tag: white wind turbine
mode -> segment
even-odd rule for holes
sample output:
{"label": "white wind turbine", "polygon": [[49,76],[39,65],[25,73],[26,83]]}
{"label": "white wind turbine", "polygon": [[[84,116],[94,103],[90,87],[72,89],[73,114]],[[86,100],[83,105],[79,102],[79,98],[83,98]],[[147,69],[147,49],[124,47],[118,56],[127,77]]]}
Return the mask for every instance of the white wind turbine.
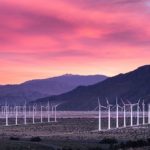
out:
{"label": "white wind turbine", "polygon": [[111,118],[110,114],[111,108],[112,105],[110,105],[108,99],[106,99],[107,103],[108,115],[108,129],[111,129]]}
{"label": "white wind turbine", "polygon": [[33,105],[32,114],[32,123],[35,124],[35,115],[36,107],[37,106]]}
{"label": "white wind turbine", "polygon": [[50,121],[50,105],[48,100],[47,110],[48,120],[48,124]]}
{"label": "white wind turbine", "polygon": [[[133,104],[129,101],[128,100],[129,104],[126,104],[130,106],[130,111],[131,109],[130,116],[131,114],[130,119],[130,126],[133,126],[133,108],[134,106],[138,106],[140,101],[137,102],[139,103],[135,103]],[[138,112],[137,114],[138,116],[137,121],[138,123],[139,116]],[[139,112],[139,107],[138,110]]]}
{"label": "white wind turbine", "polygon": [[130,118],[131,120],[130,121],[130,125],[133,126],[133,104],[130,103],[131,114]]}
{"label": "white wind turbine", "polygon": [[41,123],[43,123],[43,106],[41,104],[40,108],[41,106],[41,114],[40,112],[41,116],[40,114],[41,119]]}
{"label": "white wind turbine", "polygon": [[6,126],[8,126],[8,106],[6,101],[5,106],[5,112],[6,122]]}
{"label": "white wind turbine", "polygon": [[18,125],[18,106],[15,106],[15,125]]}
{"label": "white wind turbine", "polygon": [[102,129],[101,122],[102,124],[101,120],[102,116],[101,118],[101,108],[103,108],[107,109],[107,107],[102,106],[98,97],[98,105],[99,111],[99,115],[98,119],[99,117],[98,122],[98,131],[101,131]]}
{"label": "white wind turbine", "polygon": [[123,107],[123,114],[124,118],[123,116],[124,120],[123,123],[124,121],[124,125],[122,126],[126,127],[126,105],[122,99]]}
{"label": "white wind turbine", "polygon": [[99,98],[98,97],[98,102],[99,114],[99,122],[98,131],[101,131],[101,106]]}
{"label": "white wind turbine", "polygon": [[121,108],[122,110],[122,108],[118,103],[118,99],[116,97],[116,128],[120,127],[119,126],[119,108]]}
{"label": "white wind turbine", "polygon": [[140,98],[137,104],[137,127],[139,124],[140,112],[140,108],[139,103],[140,105]]}
{"label": "white wind turbine", "polygon": [[26,101],[23,108],[24,119],[24,123],[26,126],[27,122],[27,114],[26,105]]}
{"label": "white wind turbine", "polygon": [[143,126],[145,123],[145,106],[144,99],[142,104],[143,112]]}
{"label": "white wind turbine", "polygon": [[56,104],[58,105],[54,105],[54,116],[55,120],[53,121],[57,122],[57,107],[61,104]]}
{"label": "white wind turbine", "polygon": [[133,106],[136,104],[132,104],[129,100],[128,103],[129,104],[125,104],[122,99],[122,102],[124,106],[123,105],[124,111],[124,127],[126,127],[126,107],[129,106],[130,108],[130,126],[133,126]]}
{"label": "white wind turbine", "polygon": [[57,122],[57,107],[61,105],[63,103],[59,103],[59,104],[52,105],[52,113],[54,113],[54,122]]}

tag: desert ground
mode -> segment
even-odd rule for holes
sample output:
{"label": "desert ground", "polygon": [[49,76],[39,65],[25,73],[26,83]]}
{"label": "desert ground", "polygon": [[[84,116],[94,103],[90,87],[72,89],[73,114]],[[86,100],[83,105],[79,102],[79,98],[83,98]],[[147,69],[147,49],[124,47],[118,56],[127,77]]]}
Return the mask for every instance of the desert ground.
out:
{"label": "desert ground", "polygon": [[[107,117],[102,118],[102,126],[103,130],[98,133],[98,118],[91,115],[89,115],[86,117],[88,113],[85,112],[85,116],[84,114],[82,118],[79,114],[71,114],[76,117],[71,117],[60,117],[58,113],[57,122],[54,122],[54,118],[51,118],[51,122],[47,124],[47,118],[45,117],[42,124],[40,122],[40,118],[36,116],[35,123],[36,124],[32,124],[32,118],[27,118],[27,125],[23,125],[23,118],[18,119],[18,123],[21,125],[14,125],[15,121],[14,118],[9,118],[9,126],[5,126],[5,119],[3,118],[0,119],[1,126],[0,127],[0,150],[6,150],[4,149],[10,150],[14,149],[15,150],[19,149],[22,150],[30,149],[34,150],[61,149],[68,150],[70,149],[77,150],[81,149],[86,150],[102,149],[106,150],[111,149],[120,149],[112,145],[115,144],[107,141],[108,140],[116,140],[118,144],[123,143],[130,141],[137,141],[141,140],[145,141],[149,140],[150,136],[150,125],[146,124],[147,125],[142,125],[138,127],[134,126],[135,127],[130,127],[130,117],[127,118],[127,122],[128,128],[122,128],[123,124],[123,118],[120,118],[119,124],[120,128],[115,130],[115,118],[111,118],[111,130],[107,130]],[[142,146],[134,148],[132,149],[149,149],[149,144]],[[40,141],[32,140],[32,138],[40,138]],[[136,118],[133,118],[134,124],[136,124]],[[106,142],[100,142],[106,139]],[[130,147],[125,148],[130,150]],[[140,119],[140,124],[142,121]]]}

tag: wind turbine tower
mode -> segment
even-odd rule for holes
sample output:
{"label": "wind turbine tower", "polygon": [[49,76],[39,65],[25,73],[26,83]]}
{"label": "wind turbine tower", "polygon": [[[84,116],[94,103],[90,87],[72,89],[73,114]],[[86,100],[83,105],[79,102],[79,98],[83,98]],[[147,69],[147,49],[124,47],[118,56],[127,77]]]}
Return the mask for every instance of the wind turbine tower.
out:
{"label": "wind turbine tower", "polygon": [[111,109],[111,105],[110,105],[108,100],[107,99],[107,103],[108,115],[108,129],[111,129],[111,118],[110,113]]}
{"label": "wind turbine tower", "polygon": [[145,106],[144,99],[142,104],[143,110],[143,126],[145,123]]}
{"label": "wind turbine tower", "polygon": [[139,107],[140,99],[137,104],[137,126],[139,125],[139,121],[140,115],[139,117],[140,105]]}

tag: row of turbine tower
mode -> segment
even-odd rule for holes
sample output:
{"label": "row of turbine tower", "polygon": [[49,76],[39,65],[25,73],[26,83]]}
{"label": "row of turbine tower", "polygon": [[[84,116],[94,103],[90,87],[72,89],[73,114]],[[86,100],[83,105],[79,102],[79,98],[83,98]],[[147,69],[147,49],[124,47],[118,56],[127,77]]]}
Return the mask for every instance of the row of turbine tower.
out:
{"label": "row of turbine tower", "polygon": [[[23,123],[24,125],[29,124],[28,119],[31,119],[31,124],[42,123],[44,122],[44,119],[46,119],[48,123],[51,122],[57,122],[57,106],[58,108],[59,104],[51,104],[51,106],[49,102],[47,103],[49,104],[42,106],[44,105],[36,105],[36,104],[31,106],[24,104],[25,105],[20,105],[10,106],[6,103],[4,106],[0,106],[1,115],[0,118],[3,118],[5,121],[5,126],[12,125],[12,123],[9,123],[9,119],[15,119],[15,124],[13,125],[19,125],[18,121],[19,119],[23,119],[24,120]],[[37,119],[40,118],[40,121],[38,122],[36,122],[36,118]]]}
{"label": "row of turbine tower", "polygon": [[[102,131],[102,118],[108,118],[108,125],[106,130],[115,129],[111,127],[111,112],[115,112],[114,113],[112,117],[115,118],[116,125],[115,128],[119,128],[130,126],[137,126],[141,125],[150,124],[150,104],[148,104],[148,109],[146,112],[144,100],[142,103],[142,110],[140,107],[140,100],[136,103],[132,103],[128,101],[128,103],[124,103],[122,100],[122,106],[119,105],[117,99],[116,100],[116,104],[112,106],[106,98],[107,106],[105,106],[101,105],[99,98],[98,99],[98,131]],[[104,109],[107,115],[109,115],[106,117],[101,115]],[[119,119],[122,120],[123,120],[123,126],[119,126]],[[130,124],[128,126],[127,124],[127,118],[131,119],[130,120]],[[136,123],[133,122],[133,119],[136,118]],[[140,118],[142,118],[142,122],[140,125]],[[148,121],[145,120],[146,116],[147,116]],[[141,114],[143,115],[140,115]]]}

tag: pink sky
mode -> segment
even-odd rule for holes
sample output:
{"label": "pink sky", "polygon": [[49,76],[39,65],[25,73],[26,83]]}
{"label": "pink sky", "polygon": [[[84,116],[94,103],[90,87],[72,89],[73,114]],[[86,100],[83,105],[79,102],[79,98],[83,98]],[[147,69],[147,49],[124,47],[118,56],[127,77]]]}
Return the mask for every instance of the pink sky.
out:
{"label": "pink sky", "polygon": [[150,64],[150,0],[72,0],[1,0],[0,3],[0,84],[15,83],[19,83],[29,79],[50,77],[67,73],[78,74],[104,74],[110,76],[120,73],[124,73],[143,65]]}

